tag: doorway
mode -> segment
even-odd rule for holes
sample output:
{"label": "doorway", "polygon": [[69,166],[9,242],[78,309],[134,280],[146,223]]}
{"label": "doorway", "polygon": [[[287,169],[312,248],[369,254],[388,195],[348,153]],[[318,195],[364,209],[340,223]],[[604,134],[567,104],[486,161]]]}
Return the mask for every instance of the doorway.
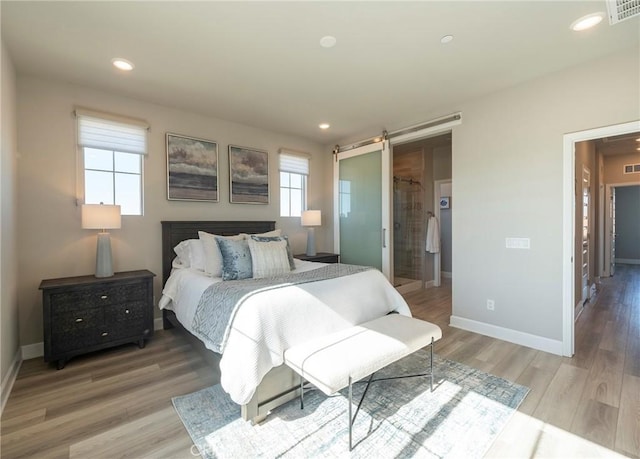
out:
{"label": "doorway", "polygon": [[[582,246],[584,222],[579,211],[582,207],[577,197],[582,195],[582,170],[577,163],[578,145],[585,142],[601,141],[622,136],[632,138],[640,132],[640,120],[627,123],[568,134],[564,135],[563,174],[563,310],[562,316],[563,336],[563,355],[572,356],[575,351],[575,320],[582,295],[581,271],[583,257]],[[604,227],[601,223],[604,218],[604,205],[589,204],[590,216],[594,216],[593,209],[601,209],[596,215],[587,222],[591,232],[591,247],[595,246],[593,241],[601,241],[607,238],[594,233]],[[611,184],[611,180],[604,171],[595,179],[590,175],[591,185],[590,201],[594,196],[604,196],[601,190],[607,181]],[[602,260],[603,247],[600,243],[597,249],[600,255],[596,256],[593,249],[588,255],[590,265],[597,267],[592,272],[594,277],[600,275],[604,271],[601,261],[597,266],[594,260]],[[593,165],[598,164],[598,171],[602,170],[602,154]],[[593,192],[594,185],[598,187],[598,193]]]}
{"label": "doorway", "polygon": [[640,173],[637,173],[638,182],[609,184],[606,185],[607,205],[605,220],[605,234],[604,261],[605,275],[611,277],[615,275],[616,264],[640,264]]}
{"label": "doorway", "polygon": [[[441,251],[427,250],[428,223],[430,218],[435,217],[437,222],[437,240],[442,241],[440,218],[438,214],[440,209],[435,200],[436,195],[440,188],[435,185],[446,181],[451,182],[452,170],[452,138],[450,131],[438,135],[393,145],[392,157],[393,185],[392,199],[393,209],[393,283],[397,290],[404,293],[423,288],[428,288],[440,285]],[[448,253],[444,260],[450,260],[450,232],[447,232]]]}

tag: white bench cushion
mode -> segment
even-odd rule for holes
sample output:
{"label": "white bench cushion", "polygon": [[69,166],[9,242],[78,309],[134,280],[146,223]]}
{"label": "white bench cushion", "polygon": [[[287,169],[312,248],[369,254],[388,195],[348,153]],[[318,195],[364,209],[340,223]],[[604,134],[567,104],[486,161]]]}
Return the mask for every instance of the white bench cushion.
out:
{"label": "white bench cushion", "polygon": [[286,364],[308,381],[328,395],[348,386],[350,376],[354,382],[367,376],[396,361],[441,338],[442,334],[441,330],[436,324],[398,314],[390,314],[368,322],[303,343],[285,351],[284,358]]}

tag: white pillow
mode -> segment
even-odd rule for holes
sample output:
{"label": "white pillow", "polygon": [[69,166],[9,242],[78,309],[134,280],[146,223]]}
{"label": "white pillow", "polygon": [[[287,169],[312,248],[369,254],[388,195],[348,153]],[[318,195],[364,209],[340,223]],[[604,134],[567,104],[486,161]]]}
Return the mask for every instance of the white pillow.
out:
{"label": "white pillow", "polygon": [[181,242],[174,248],[174,251],[178,257],[179,263],[182,267],[188,268],[189,267],[203,271],[205,267],[205,256],[202,242],[198,239],[189,239]]}
{"label": "white pillow", "polygon": [[205,270],[205,262],[206,258],[203,244],[201,240],[197,239],[191,239],[190,242],[190,260],[191,268],[197,269],[203,271]]}
{"label": "white pillow", "polygon": [[174,251],[178,257],[179,263],[182,267],[186,268],[190,267],[190,240],[185,240],[180,242],[177,246],[174,247]]}
{"label": "white pillow", "polygon": [[253,278],[261,278],[272,277],[286,273],[291,271],[287,251],[287,240],[277,241],[259,242],[249,237],[248,243],[251,254],[252,264]]}
{"label": "white pillow", "polygon": [[218,278],[222,277],[223,260],[220,250],[216,241],[216,237],[239,241],[245,239],[244,235],[228,236],[223,236],[215,235],[201,231],[199,231],[198,234],[203,247],[204,255],[204,272],[210,276]]}
{"label": "white pillow", "polygon": [[251,236],[266,237],[277,237],[282,236],[282,229],[277,229],[264,233],[258,234],[254,234],[240,233],[240,235],[244,236],[245,239],[247,239]]}

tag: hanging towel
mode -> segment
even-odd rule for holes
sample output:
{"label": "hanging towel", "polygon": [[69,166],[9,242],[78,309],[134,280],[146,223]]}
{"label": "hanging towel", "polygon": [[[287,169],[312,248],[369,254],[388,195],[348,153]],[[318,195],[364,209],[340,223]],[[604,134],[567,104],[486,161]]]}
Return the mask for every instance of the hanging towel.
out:
{"label": "hanging towel", "polygon": [[438,253],[440,250],[440,233],[438,221],[435,216],[431,216],[428,221],[427,227],[426,246],[426,252],[434,253]]}

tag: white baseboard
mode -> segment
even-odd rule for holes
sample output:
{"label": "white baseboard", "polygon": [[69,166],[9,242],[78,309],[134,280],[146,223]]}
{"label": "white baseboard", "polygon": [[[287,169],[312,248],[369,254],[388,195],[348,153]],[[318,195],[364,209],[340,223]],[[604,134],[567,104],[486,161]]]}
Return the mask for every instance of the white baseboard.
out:
{"label": "white baseboard", "polygon": [[448,278],[452,278],[452,273],[450,272],[441,271],[441,277]]}
{"label": "white baseboard", "polygon": [[638,259],[628,259],[616,258],[615,261],[616,264],[632,264],[637,265],[635,264],[640,264],[640,260]]}
{"label": "white baseboard", "polygon": [[22,360],[27,360],[44,356],[44,343],[42,342],[22,346]]}
{"label": "white baseboard", "polygon": [[19,371],[22,361],[21,355],[21,351],[22,350],[18,349],[11,365],[9,368],[9,370],[3,379],[1,387],[0,414],[1,415],[7,402],[12,389]]}
{"label": "white baseboard", "polygon": [[557,355],[562,355],[563,348],[562,341],[554,340],[514,330],[455,316],[450,316],[450,325],[454,327],[510,342]]}
{"label": "white baseboard", "polygon": [[435,282],[434,280],[430,280],[430,281],[425,282],[425,287],[426,289],[430,288],[435,287]]}
{"label": "white baseboard", "polygon": [[[22,359],[25,360],[42,357],[44,356],[44,343],[42,342],[32,344],[23,346],[22,347]],[[163,325],[162,318],[154,318],[154,330],[163,330]]]}

